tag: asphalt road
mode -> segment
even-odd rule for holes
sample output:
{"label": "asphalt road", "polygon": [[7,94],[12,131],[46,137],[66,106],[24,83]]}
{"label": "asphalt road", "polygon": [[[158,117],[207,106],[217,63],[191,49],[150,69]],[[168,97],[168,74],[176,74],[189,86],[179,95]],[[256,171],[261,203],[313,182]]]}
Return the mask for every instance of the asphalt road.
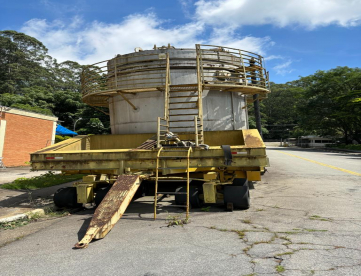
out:
{"label": "asphalt road", "polygon": [[[222,208],[212,207],[209,213],[194,209],[191,215],[191,223],[184,226],[167,227],[166,219],[174,214],[163,212],[159,215],[157,221],[152,220],[151,197],[142,198],[131,204],[123,218],[104,239],[91,243],[86,250],[73,250],[72,246],[81,238],[91,217],[91,211],[83,211],[62,219],[58,219],[46,227],[5,246],[0,249],[0,275],[7,275],[263,275],[361,275],[361,155],[355,154],[320,152],[313,150],[300,150],[288,148],[268,148],[268,154],[271,162],[271,166],[261,182],[255,185],[256,189],[251,191],[252,207],[246,211],[223,212]],[[6,231],[1,231],[0,235],[6,235]]]}

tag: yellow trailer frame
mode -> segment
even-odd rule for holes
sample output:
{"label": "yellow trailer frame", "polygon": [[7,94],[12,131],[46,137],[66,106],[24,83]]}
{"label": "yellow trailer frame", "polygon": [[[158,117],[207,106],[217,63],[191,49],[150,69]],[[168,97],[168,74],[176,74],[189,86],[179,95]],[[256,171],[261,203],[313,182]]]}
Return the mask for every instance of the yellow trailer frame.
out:
{"label": "yellow trailer frame", "polygon": [[[60,170],[66,173],[109,174],[120,175],[126,172],[134,172],[145,171],[155,173],[156,167],[158,149],[146,150],[148,149],[137,149],[136,147],[153,135],[151,134],[128,134],[124,135],[102,135],[80,136],[75,137],[45,148],[31,154],[31,162],[33,170]],[[205,132],[205,143],[209,145],[209,150],[195,147],[190,156],[190,172],[228,171],[261,172],[262,168],[267,167],[269,163],[266,154],[265,146],[257,130],[252,129],[248,130],[226,131]],[[175,174],[185,172],[182,168],[187,167],[187,160],[170,160],[162,160],[161,169],[163,175]],[[224,152],[221,147],[222,143],[224,145],[230,145],[233,153],[232,165],[228,166],[224,166]],[[188,133],[178,135],[183,140],[187,140]]]}
{"label": "yellow trailer frame", "polygon": [[[96,210],[89,227],[83,239],[74,246],[78,248],[85,248],[93,238],[103,238],[121,217],[125,211],[143,179],[150,179],[155,181],[157,187],[159,180],[182,180],[187,182],[187,198],[186,202],[187,218],[189,210],[189,184],[192,179],[204,180],[203,189],[203,200],[207,203],[216,203],[223,200],[222,196],[217,190],[217,186],[231,184],[235,178],[242,178],[252,181],[260,181],[262,172],[269,164],[265,146],[257,130],[249,130],[204,132],[205,141],[209,146],[208,150],[200,147],[186,148],[182,150],[161,150],[164,148],[144,149],[137,149],[138,145],[155,135],[151,134],[101,135],[78,136],[48,147],[31,154],[31,162],[33,170],[60,170],[65,173],[76,173],[91,174],[83,178],[82,182],[75,184],[77,192],[78,203],[88,203],[94,201],[94,189],[99,182],[113,184],[110,190]],[[231,151],[232,159],[225,162],[225,151],[220,145],[228,145]],[[178,134],[182,140],[187,140],[192,134],[188,133]],[[185,155],[174,157],[174,151],[186,153]],[[158,192],[156,187],[155,197],[155,219]]]}

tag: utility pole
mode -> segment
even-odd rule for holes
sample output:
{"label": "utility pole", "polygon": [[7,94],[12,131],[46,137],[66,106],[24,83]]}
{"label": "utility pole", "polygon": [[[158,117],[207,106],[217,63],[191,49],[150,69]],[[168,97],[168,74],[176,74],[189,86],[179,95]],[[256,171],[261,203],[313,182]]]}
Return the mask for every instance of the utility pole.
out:
{"label": "utility pole", "polygon": [[75,119],[74,128],[74,132],[77,132],[75,131],[76,129],[76,123],[80,120],[82,120],[81,116],[80,119],[79,117],[76,121]]}

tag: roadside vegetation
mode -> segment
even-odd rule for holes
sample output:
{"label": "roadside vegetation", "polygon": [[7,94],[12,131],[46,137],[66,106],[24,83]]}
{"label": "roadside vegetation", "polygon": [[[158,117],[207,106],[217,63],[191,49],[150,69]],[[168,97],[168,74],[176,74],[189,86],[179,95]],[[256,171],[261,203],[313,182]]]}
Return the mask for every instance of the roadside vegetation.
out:
{"label": "roadside vegetation", "polygon": [[32,190],[49,187],[69,182],[81,179],[83,175],[81,174],[68,175],[60,174],[56,174],[50,171],[42,175],[29,178],[19,178],[10,183],[4,184],[0,186],[0,187],[5,189],[22,190]]}
{"label": "roadside vegetation", "polygon": [[[271,92],[268,96],[262,103],[261,109],[262,113],[263,125],[267,130],[264,136],[265,139],[280,139],[310,135],[335,138],[341,144],[346,144],[336,147],[348,149],[359,150],[361,142],[361,68],[338,67],[326,71],[320,70],[309,76],[301,77],[297,80],[282,84],[271,83]],[[357,142],[356,146],[350,144]]]}
{"label": "roadside vegetation", "polygon": [[351,144],[347,145],[343,144],[337,145],[338,144],[334,145],[330,145],[330,148],[336,148],[343,149],[352,150],[361,151],[361,144]]}
{"label": "roadside vegetation", "polygon": [[3,230],[8,230],[24,226],[34,222],[51,219],[70,215],[69,211],[65,210],[56,210],[52,208],[48,208],[44,210],[45,214],[42,215],[37,213],[33,214],[30,214],[25,218],[9,222],[0,222],[0,231]]}

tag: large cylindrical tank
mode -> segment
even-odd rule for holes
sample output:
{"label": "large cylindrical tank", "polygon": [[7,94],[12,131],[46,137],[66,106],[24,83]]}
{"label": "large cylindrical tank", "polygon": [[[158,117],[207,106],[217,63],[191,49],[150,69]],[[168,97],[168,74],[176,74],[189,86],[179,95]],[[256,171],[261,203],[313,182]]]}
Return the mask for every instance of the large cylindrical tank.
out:
{"label": "large cylindrical tank", "polygon": [[[164,91],[161,87],[165,85],[164,54],[169,53],[170,74],[171,86],[185,87],[189,85],[196,89],[197,79],[196,49],[178,49],[165,47],[144,51],[139,51],[132,53],[118,56],[108,61],[107,65],[108,75],[108,87],[115,87],[120,91],[142,91],[137,93],[118,95],[113,96],[108,99],[112,134],[141,133],[155,133],[157,129],[157,118],[164,116]],[[203,91],[203,131],[236,130],[248,129],[248,121],[245,97],[243,94],[212,89]],[[227,69],[233,69],[233,63],[240,63],[240,58],[227,52],[220,52],[221,65],[214,62],[214,56],[210,57],[213,61],[208,68],[203,68],[205,82],[218,78],[222,79],[223,74],[227,76]],[[136,110],[125,100],[123,95],[137,108]],[[185,105],[180,104],[176,107],[190,107],[189,103]],[[197,98],[188,97],[186,101],[193,101]],[[159,91],[150,88],[147,93],[149,87],[160,87]],[[214,67],[221,66],[221,70],[215,71]],[[207,55],[203,55],[203,60],[207,60]],[[183,122],[176,125],[181,127]],[[183,131],[192,131],[190,128]],[[184,114],[180,110],[178,114]],[[114,71],[118,72],[115,77]],[[192,96],[192,91],[188,95]]]}
{"label": "large cylindrical tank", "polygon": [[[164,113],[164,92],[151,92],[147,93],[138,93],[135,95],[126,96],[137,108],[135,111],[121,96],[117,96],[110,98],[109,105],[112,134],[140,133],[155,133],[157,126],[157,117],[162,117]],[[210,90],[203,98],[203,117],[204,131],[235,130],[248,129],[248,118],[245,99],[245,96],[240,93],[235,93]],[[182,126],[181,122],[176,126]]]}

